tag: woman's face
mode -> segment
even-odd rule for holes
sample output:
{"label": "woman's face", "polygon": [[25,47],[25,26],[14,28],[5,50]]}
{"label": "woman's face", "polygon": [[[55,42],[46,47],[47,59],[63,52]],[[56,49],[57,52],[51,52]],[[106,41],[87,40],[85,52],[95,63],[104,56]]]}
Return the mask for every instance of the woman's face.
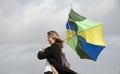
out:
{"label": "woman's face", "polygon": [[50,44],[51,44],[55,43],[55,39],[51,38],[53,37],[48,36],[49,45]]}

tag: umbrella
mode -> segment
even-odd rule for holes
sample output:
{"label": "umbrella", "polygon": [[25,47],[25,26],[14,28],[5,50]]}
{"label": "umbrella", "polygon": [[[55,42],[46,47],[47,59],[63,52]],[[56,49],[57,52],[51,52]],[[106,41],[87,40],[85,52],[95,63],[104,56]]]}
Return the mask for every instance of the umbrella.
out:
{"label": "umbrella", "polygon": [[70,47],[78,54],[78,57],[79,55],[81,59],[90,59],[96,61],[98,57],[98,56],[103,49],[103,47],[104,49],[106,45],[104,40],[103,35],[102,29],[103,27],[101,22],[96,22],[86,18],[87,17],[84,17],[75,12],[73,9],[71,9],[69,15],[68,20],[66,24],[66,30],[67,28],[66,34],[67,42]]}

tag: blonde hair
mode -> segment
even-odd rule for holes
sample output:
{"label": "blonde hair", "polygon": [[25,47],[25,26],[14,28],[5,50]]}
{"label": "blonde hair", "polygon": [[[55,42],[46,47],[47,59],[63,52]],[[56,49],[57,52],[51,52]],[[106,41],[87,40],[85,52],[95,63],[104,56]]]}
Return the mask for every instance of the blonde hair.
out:
{"label": "blonde hair", "polygon": [[55,31],[50,31],[46,34],[48,34],[48,36],[53,37],[51,38],[55,39],[55,41],[59,46],[62,50],[64,41],[60,38],[59,34]]}

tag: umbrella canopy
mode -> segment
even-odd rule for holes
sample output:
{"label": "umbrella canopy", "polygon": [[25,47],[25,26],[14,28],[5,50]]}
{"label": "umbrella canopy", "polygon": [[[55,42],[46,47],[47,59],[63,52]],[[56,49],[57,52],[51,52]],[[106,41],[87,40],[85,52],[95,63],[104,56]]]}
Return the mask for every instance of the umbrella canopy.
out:
{"label": "umbrella canopy", "polygon": [[96,61],[98,56],[105,46],[106,46],[104,40],[103,36],[102,27],[103,27],[101,22],[97,22],[90,20],[85,17],[82,16],[78,14],[72,9],[70,11],[68,20],[66,24],[67,31],[66,32],[67,41],[68,45],[70,45],[71,48],[79,55],[81,59],[90,59]]}

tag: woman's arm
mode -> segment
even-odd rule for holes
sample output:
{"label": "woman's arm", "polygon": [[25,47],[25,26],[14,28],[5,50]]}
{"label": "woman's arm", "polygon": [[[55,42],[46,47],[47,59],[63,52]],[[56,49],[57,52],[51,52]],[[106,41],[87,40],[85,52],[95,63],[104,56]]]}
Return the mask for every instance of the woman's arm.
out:
{"label": "woman's arm", "polygon": [[40,51],[39,50],[37,57],[39,58],[37,59],[41,59],[39,60],[47,58],[52,55],[52,50],[49,46],[48,48],[46,48],[44,52]]}

